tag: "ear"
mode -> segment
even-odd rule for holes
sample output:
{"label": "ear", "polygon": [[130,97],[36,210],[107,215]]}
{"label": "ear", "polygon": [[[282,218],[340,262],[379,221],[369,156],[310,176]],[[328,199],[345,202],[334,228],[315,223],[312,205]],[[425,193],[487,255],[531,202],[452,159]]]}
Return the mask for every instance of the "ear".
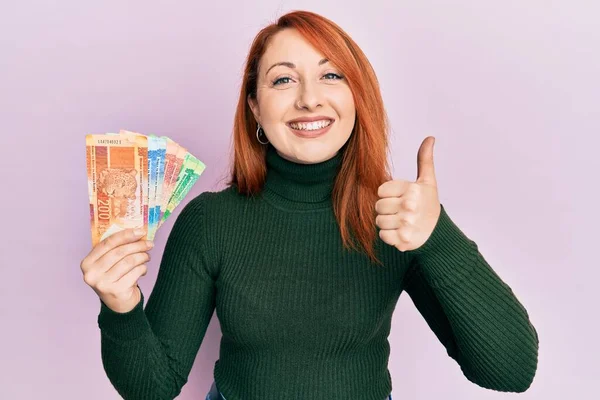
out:
{"label": "ear", "polygon": [[249,95],[248,94],[247,100],[249,107],[250,107],[256,121],[258,122],[260,119],[260,114],[257,100]]}

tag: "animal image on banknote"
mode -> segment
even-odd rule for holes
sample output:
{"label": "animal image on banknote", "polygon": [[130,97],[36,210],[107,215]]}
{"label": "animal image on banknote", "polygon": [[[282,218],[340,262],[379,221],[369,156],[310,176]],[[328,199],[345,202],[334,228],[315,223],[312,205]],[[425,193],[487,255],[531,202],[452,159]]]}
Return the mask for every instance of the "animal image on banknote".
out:
{"label": "animal image on banknote", "polygon": [[159,227],[164,223],[189,192],[205,168],[205,164],[189,153],[187,149],[165,136],[146,135],[130,131],[122,130],[118,133],[94,134],[86,134],[86,156],[91,234],[93,246],[114,233],[130,228],[143,227],[147,233],[145,239],[153,240]]}

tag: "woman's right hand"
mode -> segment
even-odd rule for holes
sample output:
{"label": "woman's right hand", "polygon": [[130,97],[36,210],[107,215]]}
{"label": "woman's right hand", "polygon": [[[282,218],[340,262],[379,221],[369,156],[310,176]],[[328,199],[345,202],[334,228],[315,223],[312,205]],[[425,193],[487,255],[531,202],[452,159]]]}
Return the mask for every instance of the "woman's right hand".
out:
{"label": "woman's right hand", "polygon": [[98,243],[82,261],[80,265],[83,275],[84,282],[92,288],[106,305],[112,310],[119,313],[124,313],[132,310],[141,301],[141,294],[137,282],[139,278],[147,273],[147,267],[145,263],[150,260],[150,256],[147,252],[154,246],[152,242],[140,239],[146,235],[144,230],[127,229],[116,233]]}

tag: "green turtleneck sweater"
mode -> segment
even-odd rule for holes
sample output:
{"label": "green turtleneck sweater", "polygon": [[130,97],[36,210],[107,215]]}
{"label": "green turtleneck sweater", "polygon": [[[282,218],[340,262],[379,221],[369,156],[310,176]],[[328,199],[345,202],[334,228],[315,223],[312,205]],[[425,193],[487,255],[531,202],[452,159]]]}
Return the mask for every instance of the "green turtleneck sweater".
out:
{"label": "green turtleneck sweater", "polygon": [[[376,250],[385,267],[373,265],[365,254],[344,250],[331,202],[331,189],[341,161],[342,151],[330,160],[316,164],[297,164],[281,158],[270,144],[267,154],[267,180],[260,194],[251,198],[239,195],[233,186],[218,192],[204,192],[190,201],[177,217],[166,244],[155,285],[144,309],[144,296],[134,309],[126,313],[115,313],[101,302],[98,323],[101,330],[101,356],[107,376],[124,399],[175,399],[185,384],[215,309],[222,329],[219,357],[212,372],[218,388],[227,400],[338,399],[385,400],[393,388],[388,368],[390,327],[393,312],[402,292],[406,292],[450,356],[457,362],[466,378],[482,387],[500,391],[523,392],[531,385],[537,368],[538,336],[524,307],[478,251],[478,247],[450,219],[444,207],[429,240],[418,249],[402,252],[378,239]],[[393,397],[402,398],[401,391]]]}

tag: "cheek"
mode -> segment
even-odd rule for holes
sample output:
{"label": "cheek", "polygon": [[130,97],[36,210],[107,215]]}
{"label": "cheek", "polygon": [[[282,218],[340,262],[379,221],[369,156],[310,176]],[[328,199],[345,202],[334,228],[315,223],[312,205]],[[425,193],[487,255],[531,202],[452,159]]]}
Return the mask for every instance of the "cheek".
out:
{"label": "cheek", "polygon": [[341,118],[345,119],[352,124],[355,117],[355,106],[353,97],[351,91],[346,86],[344,89],[331,94],[330,100],[332,105],[334,106]]}
{"label": "cheek", "polygon": [[289,95],[285,95],[281,93],[270,93],[262,96],[259,103],[261,118],[264,124],[275,123],[281,122],[289,111],[290,107],[293,107],[293,95],[291,101]]}

